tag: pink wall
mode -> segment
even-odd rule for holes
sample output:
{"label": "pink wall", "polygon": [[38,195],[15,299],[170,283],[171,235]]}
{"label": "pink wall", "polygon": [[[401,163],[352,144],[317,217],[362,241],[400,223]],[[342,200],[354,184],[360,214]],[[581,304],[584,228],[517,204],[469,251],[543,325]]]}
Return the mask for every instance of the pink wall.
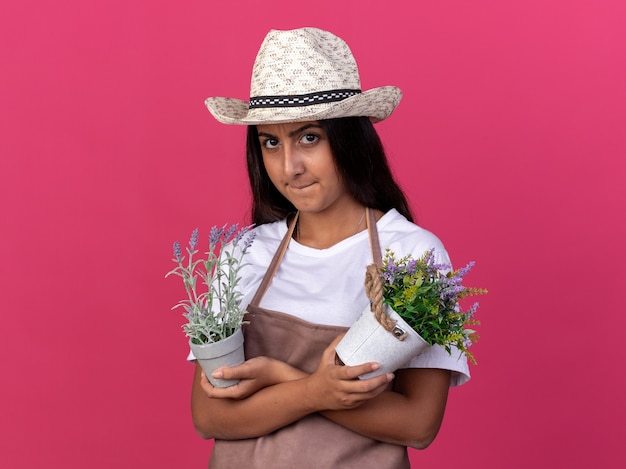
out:
{"label": "pink wall", "polygon": [[434,1],[402,2],[320,1],[309,4],[284,1],[243,2],[94,0],[57,2],[24,0],[0,5],[0,320],[0,466],[10,468],[205,467],[210,446],[193,433],[187,403],[193,368],[185,362],[186,347],[179,314],[168,310],[181,294],[179,283],[165,279],[173,239],[185,240],[196,225],[205,233],[212,224],[244,220],[248,211],[243,159],[243,129],[219,126],[203,107],[202,100],[212,94],[246,98],[253,56],[268,29],[312,25],[332,30],[350,43],[359,63],[365,87],[398,84],[406,94],[393,118],[379,126],[395,170],[412,201],[421,223],[441,236],[457,265],[476,260],[471,282],[491,289],[480,310],[482,339],[474,349],[479,361],[470,384],[452,391],[440,438],[426,451],[410,453],[417,468],[625,467],[622,441],[625,415],[624,332],[626,130],[626,5],[622,0]]}

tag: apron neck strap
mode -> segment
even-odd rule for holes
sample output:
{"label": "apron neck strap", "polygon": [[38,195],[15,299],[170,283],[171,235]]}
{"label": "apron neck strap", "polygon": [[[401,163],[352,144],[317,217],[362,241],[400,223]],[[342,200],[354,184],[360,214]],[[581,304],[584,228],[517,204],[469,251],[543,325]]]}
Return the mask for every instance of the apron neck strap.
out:
{"label": "apron neck strap", "polygon": [[299,211],[298,210],[289,225],[287,232],[283,238],[272,260],[269,265],[267,270],[250,304],[254,306],[258,306],[262,298],[267,290],[286,251],[287,247],[295,229],[299,215]]}
{"label": "apron neck strap", "polygon": [[366,220],[369,236],[370,246],[372,253],[373,260],[377,267],[382,267],[382,260],[380,244],[376,224],[376,220],[374,210],[371,208],[367,208]]}

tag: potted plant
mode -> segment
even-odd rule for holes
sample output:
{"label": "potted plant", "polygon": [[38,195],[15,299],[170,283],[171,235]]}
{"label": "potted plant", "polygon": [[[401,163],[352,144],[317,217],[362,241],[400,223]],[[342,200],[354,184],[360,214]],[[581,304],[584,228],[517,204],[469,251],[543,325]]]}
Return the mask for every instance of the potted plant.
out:
{"label": "potted plant", "polygon": [[366,292],[371,303],[351,327],[336,348],[336,354],[341,363],[351,366],[372,361],[380,363],[381,369],[361,377],[366,378],[397,370],[428,347],[436,344],[443,346],[449,354],[454,346],[466,355],[472,363],[477,363],[468,348],[478,339],[475,330],[464,327],[479,324],[474,318],[479,303],[474,303],[466,312],[461,309],[459,302],[464,297],[488,293],[483,289],[462,286],[463,277],[473,268],[473,261],[461,269],[452,272],[450,264],[439,264],[435,262],[434,250],[427,251],[420,259],[413,259],[411,254],[397,260],[392,252],[387,248],[382,267],[373,264],[368,266],[366,274]]}
{"label": "potted plant", "polygon": [[237,380],[221,380],[212,378],[212,371],[221,366],[235,366],[244,362],[243,335],[241,328],[245,311],[241,306],[242,293],[237,289],[240,278],[239,271],[244,265],[243,258],[254,239],[255,232],[248,232],[252,226],[245,227],[237,231],[239,225],[233,225],[226,230],[226,225],[218,229],[215,225],[210,231],[208,251],[205,258],[193,259],[198,252],[198,228],[193,231],[187,249],[188,259],[182,254],[180,243],[175,241],[173,248],[176,267],[165,275],[176,275],[181,277],[188,297],[175,305],[172,309],[180,307],[184,309],[183,315],[187,321],[182,327],[189,340],[190,347],[193,355],[200,363],[207,377],[213,386],[226,387],[237,383]]}

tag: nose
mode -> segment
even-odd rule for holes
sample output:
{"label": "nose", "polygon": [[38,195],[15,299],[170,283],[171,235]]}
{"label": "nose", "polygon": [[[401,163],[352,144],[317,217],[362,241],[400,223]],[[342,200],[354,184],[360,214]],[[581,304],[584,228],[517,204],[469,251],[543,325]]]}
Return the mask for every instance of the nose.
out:
{"label": "nose", "polygon": [[284,152],[283,157],[284,171],[286,175],[290,177],[294,177],[300,175],[304,172],[304,162],[302,156],[299,151],[296,145],[284,145]]}

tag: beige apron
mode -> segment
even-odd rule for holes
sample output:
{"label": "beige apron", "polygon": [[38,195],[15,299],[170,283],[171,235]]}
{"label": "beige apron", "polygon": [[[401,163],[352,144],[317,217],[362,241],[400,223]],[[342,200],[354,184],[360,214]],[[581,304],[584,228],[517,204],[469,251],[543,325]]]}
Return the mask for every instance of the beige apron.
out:
{"label": "beige apron", "polygon": [[[234,468],[259,469],[352,468],[401,469],[410,467],[406,447],[384,443],[360,435],[328,420],[318,414],[312,414],[269,434],[258,438],[239,440],[216,440],[208,467],[215,469],[227,469]],[[250,322],[244,327],[246,359],[264,355],[280,360],[309,373],[316,370],[324,350],[339,334],[345,332],[348,328],[314,324],[284,313],[263,309],[259,305],[283,257],[297,221],[297,216],[291,223],[290,227],[275,254],[257,291],[248,308],[245,320]],[[381,256],[373,210],[368,209],[367,217],[370,240],[374,260],[380,262]]]}

